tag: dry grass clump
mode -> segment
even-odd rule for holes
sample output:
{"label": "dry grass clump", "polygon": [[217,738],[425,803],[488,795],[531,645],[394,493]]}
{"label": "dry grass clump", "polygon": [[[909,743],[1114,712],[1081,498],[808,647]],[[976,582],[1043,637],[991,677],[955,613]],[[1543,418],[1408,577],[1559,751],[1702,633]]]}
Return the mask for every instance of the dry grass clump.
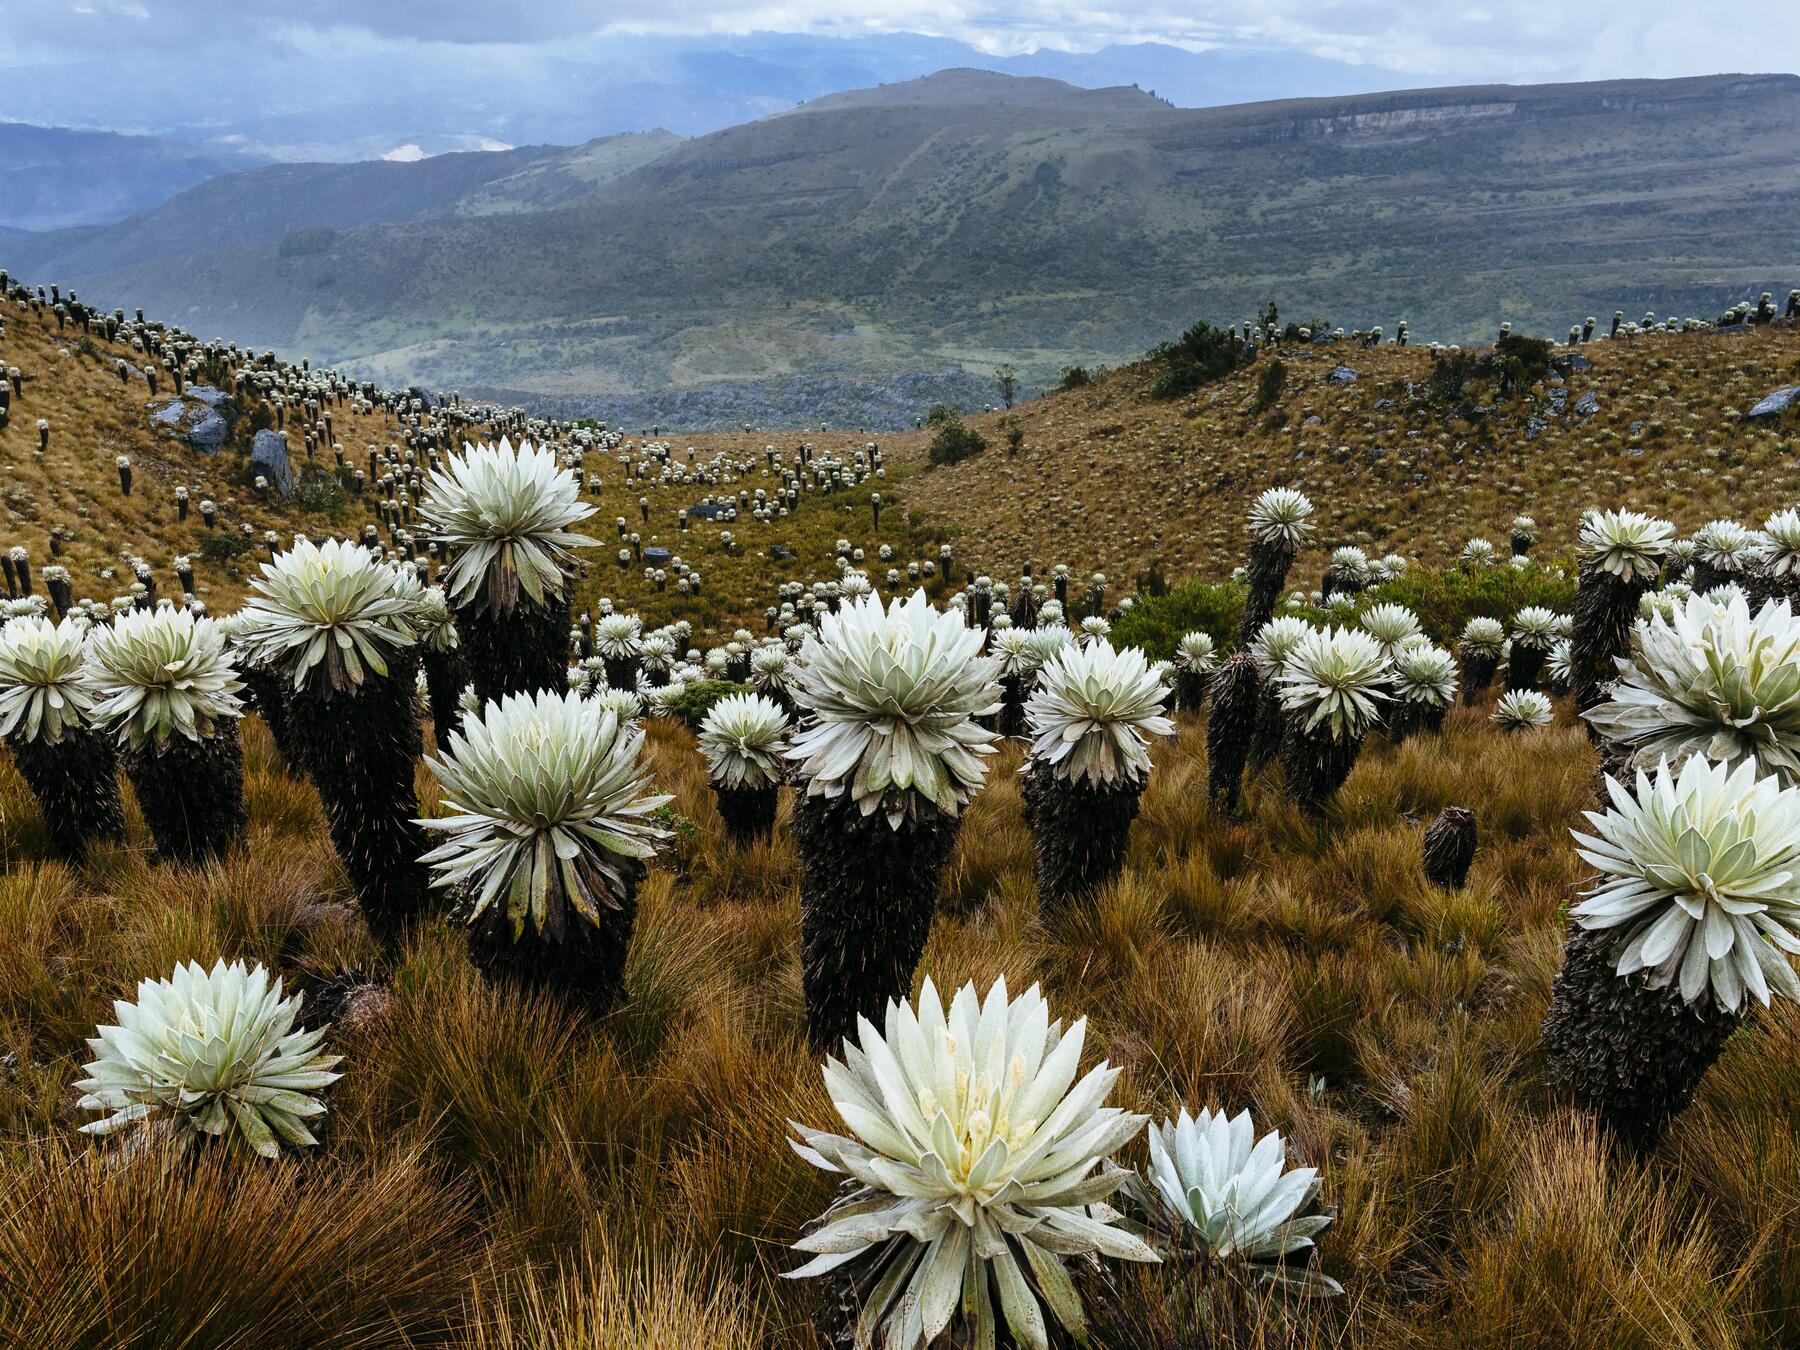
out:
{"label": "dry grass clump", "polygon": [[[830,1203],[830,1182],[788,1149],[783,1122],[831,1120],[800,1001],[798,867],[787,831],[743,849],[726,842],[690,735],[657,724],[648,749],[657,783],[673,793],[675,844],[642,888],[624,1004],[605,1018],[480,979],[448,921],[425,924],[387,969],[356,913],[310,788],[288,775],[253,722],[246,771],[255,824],[250,846],[205,869],[151,868],[143,824],[78,868],[46,861],[23,783],[0,768],[6,861],[0,888],[0,1344],[123,1346],[813,1347],[813,1289],[778,1279],[800,1226]],[[1578,865],[1567,842],[1593,767],[1587,739],[1569,725],[1524,740],[1494,732],[1477,709],[1453,712],[1441,738],[1373,739],[1323,823],[1300,816],[1270,777],[1251,783],[1237,820],[1204,808],[1204,728],[1190,718],[1161,746],[1123,873],[1095,896],[1044,923],[1016,783],[1020,749],[1007,746],[962,826],[921,970],[940,986],[1041,983],[1057,1010],[1091,1017],[1091,1051],[1124,1067],[1114,1098],[1160,1117],[1186,1107],[1248,1108],[1321,1175],[1338,1220],[1321,1240],[1321,1264],[1348,1292],[1327,1303],[1288,1307],[1230,1279],[1160,1270],[1085,1273],[1095,1345],[1116,1347],[1725,1346],[1784,1342],[1800,1323],[1798,1016],[1780,1005],[1733,1039],[1693,1108],[1645,1161],[1618,1161],[1544,1092],[1537,1041]],[[329,1045],[344,1058],[313,1156],[271,1167],[209,1159],[177,1166],[85,1146],[71,1088],[94,1025],[138,978],[216,956],[262,959],[335,1014]],[[1483,840],[1466,888],[1446,894],[1425,884],[1418,857],[1424,824],[1450,803],[1475,811]]]}

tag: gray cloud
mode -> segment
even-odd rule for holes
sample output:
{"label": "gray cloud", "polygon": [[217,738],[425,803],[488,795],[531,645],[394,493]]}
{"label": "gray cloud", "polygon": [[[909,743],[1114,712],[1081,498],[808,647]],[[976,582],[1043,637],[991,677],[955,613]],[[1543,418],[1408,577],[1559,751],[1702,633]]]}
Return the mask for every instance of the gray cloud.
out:
{"label": "gray cloud", "polygon": [[0,0],[0,64],[109,55],[166,42],[298,43],[313,51],[323,42],[355,48],[419,42],[543,46],[617,32],[705,33],[800,32],[847,36],[899,30],[956,38],[1000,54],[1040,46],[1091,49],[1107,43],[1158,40],[1193,46],[1223,44],[1289,48],[1401,70],[1439,72],[1467,80],[1678,75],[1726,70],[1800,70],[1800,5],[1793,0],[1741,0],[1700,6],[1689,0],[1591,0],[1579,6],[1548,5],[1539,0],[1496,0],[1456,5],[1421,5],[1415,0],[941,0],[493,0],[307,0],[292,6],[253,0]]}

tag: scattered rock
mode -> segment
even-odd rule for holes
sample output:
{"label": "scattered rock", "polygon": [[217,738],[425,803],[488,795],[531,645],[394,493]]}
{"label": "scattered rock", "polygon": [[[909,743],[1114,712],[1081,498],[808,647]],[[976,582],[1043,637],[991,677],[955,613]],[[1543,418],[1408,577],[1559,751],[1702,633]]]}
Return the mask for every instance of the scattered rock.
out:
{"label": "scattered rock", "polygon": [[1644,425],[1643,420],[1635,420],[1628,425],[1628,436],[1635,437],[1641,435]]}
{"label": "scattered rock", "polygon": [[214,412],[208,412],[185,432],[185,439],[196,449],[209,454],[216,453],[229,439],[230,427],[226,419]]}
{"label": "scattered rock", "polygon": [[1524,439],[1528,442],[1534,441],[1548,427],[1548,423],[1540,418],[1534,416],[1528,419],[1524,433]]}
{"label": "scattered rock", "polygon": [[1584,418],[1593,416],[1598,413],[1600,405],[1597,397],[1592,391],[1582,394],[1576,402],[1573,409],[1576,415]]}
{"label": "scattered rock", "polygon": [[215,389],[205,386],[194,386],[183,395],[174,397],[151,410],[150,419],[154,426],[170,428],[193,448],[208,454],[216,453],[229,439],[234,411],[230,399]]}
{"label": "scattered rock", "polygon": [[270,485],[284,498],[292,497],[294,485],[286,437],[283,433],[264,428],[256,433],[250,455],[250,472],[266,477]]}
{"label": "scattered rock", "polygon": [[1306,417],[1303,421],[1302,426],[1309,426],[1322,425],[1323,419],[1317,413]]}
{"label": "scattered rock", "polygon": [[1393,408],[1397,406],[1396,400],[1390,398],[1383,398],[1377,400],[1373,406],[1375,410],[1379,411]]}
{"label": "scattered rock", "polygon": [[1749,418],[1776,417],[1787,411],[1800,396],[1800,386],[1790,386],[1776,390],[1761,400],[1745,414]]}
{"label": "scattered rock", "polygon": [[797,555],[792,549],[782,543],[775,543],[770,546],[769,556],[772,561],[783,561],[796,559]]}
{"label": "scattered rock", "polygon": [[1354,382],[1358,379],[1358,373],[1353,369],[1339,364],[1326,377],[1328,381],[1337,384],[1346,384]]}
{"label": "scattered rock", "polygon": [[665,566],[671,561],[672,555],[671,550],[666,547],[658,546],[647,546],[642,551],[642,560],[645,566],[652,567],[660,567]]}

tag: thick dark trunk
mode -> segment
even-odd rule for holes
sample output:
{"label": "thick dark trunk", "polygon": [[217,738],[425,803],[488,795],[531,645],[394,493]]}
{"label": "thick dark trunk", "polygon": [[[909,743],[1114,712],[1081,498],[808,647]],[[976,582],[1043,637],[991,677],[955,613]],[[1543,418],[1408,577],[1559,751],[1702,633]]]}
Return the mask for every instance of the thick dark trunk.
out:
{"label": "thick dark trunk", "polygon": [[1325,723],[1306,731],[1298,714],[1289,720],[1280,748],[1287,795],[1309,816],[1322,816],[1328,803],[1347,779],[1361,750],[1362,737],[1334,737]]}
{"label": "thick dark trunk", "polygon": [[741,843],[767,838],[772,834],[779,800],[779,787],[774,785],[758,787],[730,788],[714,784],[718,810],[729,838]]}
{"label": "thick dark trunk", "polygon": [[854,1036],[859,1015],[882,1026],[887,1002],[910,997],[912,978],[930,930],[941,872],[953,849],[960,819],[929,815],[891,827],[881,811],[865,817],[848,793],[839,797],[801,796],[795,803],[794,832],[802,863],[801,893],[804,990],[810,1039],[816,1048],[835,1052],[845,1037]]}
{"label": "thick dark trunk", "polygon": [[1696,558],[1691,563],[1688,580],[1694,592],[1702,594],[1728,582],[1738,579],[1737,574],[1726,572]]}
{"label": "thick dark trunk", "polygon": [[567,687],[569,610],[566,598],[551,595],[546,606],[535,606],[522,599],[509,614],[471,608],[458,612],[457,622],[459,637],[467,658],[470,680],[484,705],[511,694],[545,691],[560,693]]}
{"label": "thick dark trunk", "polygon": [[1041,911],[1049,918],[1113,880],[1122,869],[1129,847],[1131,826],[1138,813],[1142,786],[1103,788],[1058,779],[1048,767],[1035,761],[1021,780],[1025,819],[1033,838]]}
{"label": "thick dark trunk", "polygon": [[1479,703],[1483,695],[1493,680],[1499,665],[1499,657],[1481,651],[1480,653],[1465,653],[1462,658],[1462,698],[1465,706],[1474,706]]}
{"label": "thick dark trunk", "polygon": [[331,837],[371,931],[389,947],[397,941],[408,920],[424,910],[428,893],[427,871],[418,861],[429,848],[415,818],[421,815],[413,775],[423,747],[417,712],[412,661],[393,659],[388,677],[368,677],[354,696],[340,694],[326,700],[298,692],[289,703],[291,724],[304,753],[303,765],[321,795]]}
{"label": "thick dark trunk", "polygon": [[637,906],[635,892],[644,869],[625,865],[626,889],[616,908],[599,901],[603,922],[599,927],[582,920],[560,896],[555,900],[563,916],[555,933],[541,932],[528,922],[516,940],[506,913],[506,896],[499,896],[469,929],[469,951],[473,963],[490,982],[550,991],[580,1005],[596,1015],[603,1015],[623,1001],[625,968]]}
{"label": "thick dark trunk", "polygon": [[1472,812],[1460,807],[1446,807],[1427,829],[1422,842],[1422,865],[1425,876],[1433,885],[1446,890],[1460,889],[1464,884],[1476,851],[1478,834],[1476,819]]}
{"label": "thick dark trunk", "polygon": [[268,729],[286,768],[297,770],[301,767],[300,749],[291,730],[288,709],[288,680],[274,672],[247,665],[242,665],[237,669],[249,695],[250,708],[261,718]]}
{"label": "thick dark trunk", "polygon": [[1175,692],[1178,709],[1195,714],[1203,711],[1211,676],[1196,670],[1177,670],[1175,677]]}
{"label": "thick dark trunk", "polygon": [[1248,591],[1244,610],[1240,622],[1238,645],[1240,649],[1248,648],[1264,627],[1273,617],[1295,555],[1293,547],[1289,544],[1253,541],[1250,547],[1247,570]]}
{"label": "thick dark trunk", "polygon": [[1547,656],[1546,651],[1533,647],[1523,647],[1515,640],[1508,653],[1505,683],[1507,691],[1530,690],[1538,687]]}
{"label": "thick dark trunk", "polygon": [[[1617,676],[1616,658],[1627,655],[1640,601],[1648,582],[1623,580],[1611,573],[1584,563],[1580,570],[1574,603],[1571,642],[1572,685],[1577,712],[1585,711],[1604,701],[1606,688]],[[1590,735],[1598,737],[1590,725]]]}
{"label": "thick dark trunk", "polygon": [[247,831],[247,815],[243,793],[243,755],[236,719],[220,718],[211,737],[198,741],[176,735],[160,753],[152,747],[123,750],[121,758],[161,860],[192,863],[222,857]]}
{"label": "thick dark trunk", "polygon": [[633,656],[624,658],[603,658],[602,662],[606,683],[612,689],[635,690],[638,661]]}
{"label": "thick dark trunk", "polygon": [[1024,712],[1027,695],[1024,678],[1017,675],[1006,675],[1001,678],[1002,702],[997,721],[997,729],[1002,736],[1017,737],[1027,734],[1027,725]]}
{"label": "thick dark trunk", "polygon": [[460,648],[445,651],[427,651],[422,658],[435,746],[441,754],[449,751],[451,734],[457,730],[460,722],[460,698],[469,681],[467,665]]}
{"label": "thick dark trunk", "polygon": [[111,743],[102,733],[84,728],[70,730],[56,743],[18,738],[10,742],[18,769],[37,799],[52,847],[64,858],[80,861],[90,842],[121,840],[125,832],[123,804],[116,776],[116,757]]}
{"label": "thick dark trunk", "polygon": [[1278,756],[1286,728],[1287,718],[1281,699],[1281,686],[1276,680],[1265,680],[1260,687],[1254,734],[1250,745],[1247,769],[1251,776],[1259,773]]}
{"label": "thick dark trunk", "polygon": [[1256,723],[1260,696],[1260,679],[1254,659],[1244,651],[1227,658],[1213,678],[1211,689],[1211,705],[1207,721],[1208,790],[1210,799],[1229,813],[1237,812],[1243,776]]}
{"label": "thick dark trunk", "polygon": [[1708,991],[1697,1005],[1687,1005],[1674,988],[1651,989],[1643,972],[1620,978],[1610,957],[1618,935],[1571,927],[1543,1031],[1550,1082],[1600,1119],[1619,1138],[1640,1151],[1653,1147],[1670,1120],[1688,1106],[1700,1081],[1744,1016],[1720,1010]]}

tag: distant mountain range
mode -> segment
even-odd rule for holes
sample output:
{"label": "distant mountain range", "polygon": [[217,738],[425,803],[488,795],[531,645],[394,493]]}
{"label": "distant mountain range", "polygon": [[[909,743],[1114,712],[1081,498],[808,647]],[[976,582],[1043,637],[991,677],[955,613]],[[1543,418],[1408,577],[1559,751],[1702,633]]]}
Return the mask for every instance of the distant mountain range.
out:
{"label": "distant mountain range", "polygon": [[666,128],[682,135],[699,135],[762,117],[827,94],[910,80],[953,67],[1052,77],[1086,88],[1136,84],[1182,106],[1211,106],[1297,94],[1340,95],[1420,83],[1394,71],[1279,50],[1224,48],[1198,52],[1156,43],[1115,44],[1090,53],[1042,51],[997,58],[959,41],[904,33],[878,33],[849,38],[780,33],[605,37],[502,48],[418,43],[401,62],[388,52],[310,51],[265,33],[227,33],[215,49],[176,44],[137,51],[125,60],[0,66],[0,119],[134,131],[198,144],[246,147],[280,160],[353,160],[504,145],[569,144],[604,135]]}
{"label": "distant mountain range", "polygon": [[[1526,87],[1484,86],[1182,110],[1133,87],[1083,90],[1055,80],[950,70],[921,80],[823,97],[796,109],[695,138],[657,134],[400,163],[272,166],[216,179],[112,227],[0,241],[0,266],[213,334],[310,355],[380,377],[654,418],[659,404],[714,425],[796,405],[795,390],[878,387],[904,373],[962,389],[1006,359],[1040,382],[1066,363],[1124,360],[1200,317],[1234,323],[1274,298],[1289,317],[1355,327],[1408,319],[1418,340],[1490,340],[1502,319],[1547,334],[1614,307],[1711,316],[1734,298],[1796,283],[1792,228],[1800,203],[1800,77],[1747,76]],[[857,400],[805,395],[799,405],[857,408]]]}
{"label": "distant mountain range", "polygon": [[218,175],[237,172],[268,162],[266,157],[228,148],[208,148],[155,138],[0,122],[0,227],[37,231],[113,222],[151,206]]}

